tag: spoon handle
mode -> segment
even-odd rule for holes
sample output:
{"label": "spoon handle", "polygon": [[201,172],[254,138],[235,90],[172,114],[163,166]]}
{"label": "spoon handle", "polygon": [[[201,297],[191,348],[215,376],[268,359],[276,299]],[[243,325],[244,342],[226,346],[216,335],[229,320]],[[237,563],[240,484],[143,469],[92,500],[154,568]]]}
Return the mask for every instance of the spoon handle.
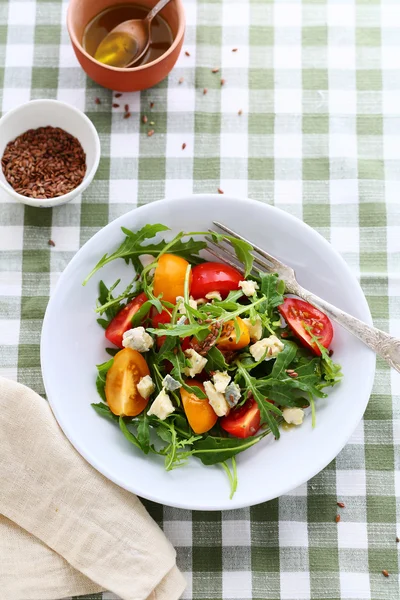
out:
{"label": "spoon handle", "polygon": [[172,0],[160,0],[149,12],[145,18],[146,21],[151,22],[154,17]]}

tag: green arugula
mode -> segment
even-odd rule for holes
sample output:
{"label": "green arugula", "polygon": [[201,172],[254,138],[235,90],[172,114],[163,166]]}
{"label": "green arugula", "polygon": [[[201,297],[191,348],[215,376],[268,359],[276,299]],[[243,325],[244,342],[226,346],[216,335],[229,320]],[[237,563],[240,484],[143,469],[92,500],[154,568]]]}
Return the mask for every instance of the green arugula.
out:
{"label": "green arugula", "polygon": [[192,455],[201,460],[204,465],[212,465],[223,462],[256,444],[270,432],[267,430],[260,435],[246,438],[229,438],[215,437],[208,435],[203,436],[198,440],[194,442],[193,447]]}
{"label": "green arugula", "polygon": [[106,401],[105,390],[106,376],[108,371],[113,364],[114,360],[112,357],[111,359],[104,363],[97,365],[98,374],[96,380],[96,388],[100,396],[105,403]]}
{"label": "green arugula", "polygon": [[253,248],[247,241],[241,240],[229,235],[212,232],[211,235],[215,242],[221,242],[226,240],[230,242],[240,263],[244,264],[244,275],[245,279],[251,272],[253,266],[254,258],[252,254]]}
{"label": "green arugula", "polygon": [[206,248],[206,243],[202,241],[195,241],[192,237],[183,243],[182,238],[192,235],[197,235],[197,233],[189,234],[181,232],[170,242],[161,241],[160,243],[144,244],[150,239],[154,238],[159,233],[170,229],[163,224],[154,224],[152,225],[146,225],[136,232],[133,232],[123,227],[121,228],[126,237],[118,249],[114,252],[110,254],[105,254],[98,262],[83,282],[83,286],[101,268],[110,262],[119,258],[124,259],[127,263],[131,261],[137,271],[142,272],[142,267],[140,261],[138,260],[140,256],[146,254],[158,257],[167,250],[192,262],[195,262],[196,256],[202,249]]}
{"label": "green arugula", "polygon": [[111,420],[115,422],[116,421],[118,421],[119,417],[113,414],[107,404],[101,403],[92,403],[91,405],[96,412],[101,416]]}

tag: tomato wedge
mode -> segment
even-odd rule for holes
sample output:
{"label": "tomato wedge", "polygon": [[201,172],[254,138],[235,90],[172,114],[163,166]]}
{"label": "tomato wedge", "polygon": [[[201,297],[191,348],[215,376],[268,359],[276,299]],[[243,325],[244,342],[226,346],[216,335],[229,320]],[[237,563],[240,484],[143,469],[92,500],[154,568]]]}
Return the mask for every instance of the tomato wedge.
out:
{"label": "tomato wedge", "polygon": [[[187,268],[190,263],[181,257],[171,254],[165,254],[160,257],[154,275],[154,286],[153,291],[156,298],[162,294],[162,300],[164,300],[175,304],[177,296],[184,296],[184,285]],[[189,278],[192,279],[192,273]]]}
{"label": "tomato wedge", "polygon": [[107,373],[106,379],[105,392],[107,403],[113,413],[117,415],[135,416],[142,412],[148,403],[148,399],[144,399],[139,393],[137,389],[137,385],[142,377],[150,374],[149,368],[143,356],[137,351],[130,348],[126,348],[115,355],[113,364]]}
{"label": "tomato wedge", "polygon": [[147,300],[147,296],[143,293],[141,293],[124,307],[112,320],[105,331],[105,335],[108,340],[119,348],[123,348],[122,344],[123,334],[131,328],[131,322],[134,315]]}
{"label": "tomato wedge", "polygon": [[[194,394],[187,391],[183,388],[180,388],[180,393],[185,413],[191,427],[196,434],[201,434],[210,430],[215,424],[218,418],[216,414],[207,399],[200,399]],[[204,386],[198,380],[190,380],[188,384],[199,388],[205,393]]]}
{"label": "tomato wedge", "polygon": [[226,322],[223,327],[221,335],[217,343],[217,348],[221,350],[233,351],[237,351],[247,346],[250,342],[250,336],[248,328],[240,317],[237,317],[236,320],[239,326],[240,332],[240,336],[237,341],[236,336],[235,328],[233,320]]}
{"label": "tomato wedge", "polygon": [[310,349],[317,355],[321,355],[321,352],[315,343],[311,341],[311,336],[304,326],[307,325],[314,336],[318,338],[322,346],[328,349],[333,337],[333,328],[331,322],[327,316],[319,310],[306,302],[295,298],[285,298],[284,303],[278,307],[279,311],[293,332],[300,340],[304,346]]}
{"label": "tomato wedge", "polygon": [[233,436],[240,438],[246,438],[256,434],[260,426],[260,412],[256,401],[251,397],[243,406],[234,409],[226,416],[220,419],[220,424],[223,429]]}
{"label": "tomato wedge", "polygon": [[239,282],[243,280],[243,276],[240,272],[226,264],[214,262],[207,262],[196,266],[192,270],[193,278],[191,288],[191,294],[194,299],[202,298],[208,293],[215,291],[219,292],[224,299],[230,291],[239,289]]}

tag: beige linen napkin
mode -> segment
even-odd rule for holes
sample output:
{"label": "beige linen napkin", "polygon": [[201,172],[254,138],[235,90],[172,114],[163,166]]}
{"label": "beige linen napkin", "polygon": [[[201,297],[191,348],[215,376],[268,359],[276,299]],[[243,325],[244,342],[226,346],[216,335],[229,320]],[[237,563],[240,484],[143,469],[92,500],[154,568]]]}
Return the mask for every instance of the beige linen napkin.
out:
{"label": "beige linen napkin", "polygon": [[184,590],[185,581],[175,564],[175,550],[135,496],[110,482],[90,466],[72,447],[57,424],[46,401],[24,386],[0,377],[0,596],[6,600],[50,600],[67,596],[93,593],[106,589],[118,594],[123,600],[177,600]]}

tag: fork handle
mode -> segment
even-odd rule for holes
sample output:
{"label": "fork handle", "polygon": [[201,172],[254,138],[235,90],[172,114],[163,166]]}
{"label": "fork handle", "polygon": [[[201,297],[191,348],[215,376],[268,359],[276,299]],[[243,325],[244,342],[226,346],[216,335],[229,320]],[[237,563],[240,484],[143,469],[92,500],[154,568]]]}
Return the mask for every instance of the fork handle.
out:
{"label": "fork handle", "polygon": [[305,301],[317,307],[359,339],[367,346],[386,361],[391,367],[400,373],[400,339],[392,336],[374,327],[370,326],[327,302],[302,287],[297,282],[287,286],[288,292],[298,296]]}

